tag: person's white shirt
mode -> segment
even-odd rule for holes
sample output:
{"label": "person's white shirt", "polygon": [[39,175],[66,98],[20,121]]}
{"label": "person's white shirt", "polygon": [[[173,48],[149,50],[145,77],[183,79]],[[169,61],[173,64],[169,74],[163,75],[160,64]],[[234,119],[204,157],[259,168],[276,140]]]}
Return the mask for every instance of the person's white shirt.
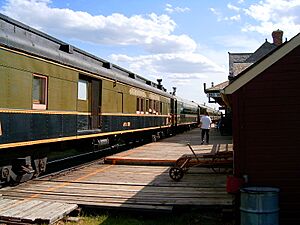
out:
{"label": "person's white shirt", "polygon": [[211,119],[209,116],[205,115],[206,116],[202,116],[200,121],[201,123],[201,129],[210,129]]}

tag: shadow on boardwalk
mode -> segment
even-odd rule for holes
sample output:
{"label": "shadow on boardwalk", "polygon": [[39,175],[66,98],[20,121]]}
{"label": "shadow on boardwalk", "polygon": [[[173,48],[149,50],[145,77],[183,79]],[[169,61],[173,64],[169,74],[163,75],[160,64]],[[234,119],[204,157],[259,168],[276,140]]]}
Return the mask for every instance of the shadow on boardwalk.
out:
{"label": "shadow on boardwalk", "polygon": [[[157,175],[132,197],[127,200],[124,204],[132,204],[139,201],[139,204],[155,207],[159,207],[168,206],[174,209],[185,207],[202,207],[209,209],[212,207],[220,209],[232,207],[233,199],[231,195],[226,192],[226,178],[227,174],[221,173],[216,173],[209,168],[197,167],[192,167],[184,177],[178,182],[172,180],[169,176],[169,167]],[[211,151],[212,146],[215,144],[232,144],[232,136],[221,136],[216,129],[211,129],[211,143],[208,145],[201,145],[201,140],[200,136],[201,130],[198,128],[187,132],[168,138],[162,140],[157,143],[153,143],[145,147],[140,151],[132,152],[131,156],[136,158],[143,157],[149,159],[151,155],[146,153],[148,151],[152,152],[152,158],[157,160],[159,156],[164,159],[173,160],[170,158],[166,158],[169,156],[176,157],[175,151],[179,156],[184,153],[191,153],[186,144],[189,143],[201,152]],[[146,178],[151,175],[146,173],[143,175],[145,180]],[[161,152],[166,152],[166,155],[165,155]]]}
{"label": "shadow on boardwalk", "polygon": [[[199,128],[197,128],[190,131],[180,134],[176,135],[176,136],[161,140],[163,141],[161,142],[170,142],[168,143],[174,142],[183,144],[188,143],[189,143],[192,145],[200,145],[201,143],[201,129]],[[210,144],[231,144],[232,142],[232,136],[221,136],[220,132],[215,128],[212,128],[210,131]]]}

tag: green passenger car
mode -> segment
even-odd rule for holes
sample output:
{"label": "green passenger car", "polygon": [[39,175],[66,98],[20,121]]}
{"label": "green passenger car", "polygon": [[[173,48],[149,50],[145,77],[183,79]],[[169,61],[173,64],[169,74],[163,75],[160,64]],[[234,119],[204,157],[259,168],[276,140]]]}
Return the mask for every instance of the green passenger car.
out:
{"label": "green passenger car", "polygon": [[[12,180],[21,182],[44,171],[48,153],[53,147],[57,148],[57,143],[83,142],[112,144],[121,139],[134,139],[174,133],[179,126],[184,129],[199,124],[200,106],[194,103],[180,99],[166,91],[160,82],[156,83],[150,81],[125,69],[83,51],[43,33],[0,14],[0,152],[1,156],[0,165],[0,183]],[[21,167],[33,168],[30,173],[18,173],[14,168],[15,161]]]}

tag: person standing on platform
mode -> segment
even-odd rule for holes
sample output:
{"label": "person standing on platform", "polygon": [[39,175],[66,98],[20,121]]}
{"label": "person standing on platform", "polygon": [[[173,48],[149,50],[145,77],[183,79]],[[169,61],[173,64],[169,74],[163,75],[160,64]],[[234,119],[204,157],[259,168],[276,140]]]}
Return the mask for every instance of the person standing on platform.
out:
{"label": "person standing on platform", "polygon": [[205,116],[202,116],[200,121],[201,127],[200,125],[201,129],[201,137],[202,139],[201,144],[204,144],[204,137],[206,137],[206,143],[209,144],[209,132],[211,124],[212,121],[207,112],[205,112]]}

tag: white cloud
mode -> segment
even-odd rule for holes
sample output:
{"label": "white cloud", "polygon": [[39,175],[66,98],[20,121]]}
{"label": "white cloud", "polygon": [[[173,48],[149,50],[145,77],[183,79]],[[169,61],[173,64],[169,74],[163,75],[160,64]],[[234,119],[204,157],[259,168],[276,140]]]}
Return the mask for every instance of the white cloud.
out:
{"label": "white cloud", "polygon": [[[219,10],[214,8],[210,8],[210,10],[215,16],[216,14],[217,20],[218,22],[223,21],[239,21],[241,18],[240,14],[239,14],[232,16],[223,16],[223,13]],[[232,7],[234,6],[230,6]],[[232,9],[234,8],[230,8]]]}
{"label": "white cloud", "polygon": [[241,17],[239,14],[234,16],[228,17],[224,17],[224,20],[231,21],[238,21],[242,18]]}
{"label": "white cloud", "polygon": [[78,11],[74,11],[69,9],[51,8],[49,0],[9,0],[1,12],[34,27],[54,34],[61,35],[89,42],[101,44],[122,45],[144,45],[155,44],[152,40],[158,40],[158,37],[167,37],[176,45],[181,44],[180,49],[184,50],[185,44],[189,50],[190,46],[194,44],[193,40],[187,36],[185,36],[185,43],[181,41],[182,37],[181,36],[175,37],[171,35],[177,25],[168,15],[157,15],[153,13],[146,16],[136,15],[129,17],[127,17],[119,13],[115,13],[105,17],[106,16],[98,15],[94,16],[86,12]]}
{"label": "white cloud", "polygon": [[240,11],[240,8],[231,4],[232,3],[228,3],[227,6],[227,8],[238,12]]}
{"label": "white cloud", "polygon": [[265,35],[270,34],[273,30],[277,29],[281,29],[284,31],[284,35],[290,37],[290,38],[295,35],[300,31],[300,25],[299,23],[300,19],[299,14],[300,16],[300,0],[263,0],[256,4],[252,4],[247,8],[244,9],[245,14],[256,21],[255,23],[248,23],[244,26],[243,31],[254,31]]}
{"label": "white cloud", "polygon": [[190,11],[190,8],[186,7],[183,8],[179,7],[174,7],[170,4],[166,4],[166,6],[165,11],[169,13],[182,13]]}
{"label": "white cloud", "polygon": [[[76,11],[66,8],[57,8],[51,7],[51,0],[8,0],[0,12],[22,22],[52,35],[63,37],[67,39],[74,39],[95,44],[118,46],[130,46],[132,51],[129,52],[134,56],[120,55],[116,54],[111,56],[113,63],[124,66],[134,72],[147,77],[158,78],[163,77],[165,82],[170,81],[170,85],[175,86],[185,83],[192,85],[202,85],[203,79],[209,79],[209,81],[215,81],[216,77],[222,81],[226,76],[226,70],[196,51],[198,46],[195,41],[186,34],[174,34],[176,27],[176,23],[167,15],[158,15],[153,13],[148,15],[138,15],[126,16],[120,13],[114,13],[108,16],[98,15],[92,15],[87,12],[80,11]],[[184,12],[190,10],[187,8],[180,8],[167,5],[169,12]],[[134,55],[133,47],[139,48],[138,52],[143,52],[143,55]],[[197,96],[202,94],[202,99],[207,99],[200,89]]]}
{"label": "white cloud", "polygon": [[223,19],[223,15],[222,14],[218,9],[214,8],[210,8],[210,10],[216,17],[217,15],[217,21],[222,21]]}
{"label": "white cloud", "polygon": [[[203,73],[211,72],[214,73],[221,73],[225,72],[224,69],[219,66],[207,58],[199,54],[193,53],[181,53],[177,54],[165,54],[147,55],[141,56],[131,57],[124,55],[119,55],[115,54],[111,56],[113,61],[122,62],[126,62],[131,65],[131,68],[137,71],[141,71],[145,70],[145,68],[153,74],[157,74],[161,73],[168,74],[193,74],[199,77]],[[146,67],[151,66],[148,68]]]}
{"label": "white cloud", "polygon": [[262,0],[257,3],[249,4],[251,5],[246,6],[246,1],[240,0],[236,3],[244,5],[238,5],[243,7],[238,7],[230,3],[227,4],[227,8],[231,10],[240,13],[232,16],[224,15],[224,12],[214,8],[210,8],[211,12],[217,17],[217,21],[223,21],[238,22],[242,24],[241,30],[245,32],[255,32],[265,36],[271,34],[275,30],[280,29],[284,31],[284,36],[290,38],[297,34],[300,30],[300,0]]}
{"label": "white cloud", "polygon": [[119,63],[125,64],[129,65],[130,69],[139,73],[146,71],[156,79],[162,75],[169,80],[175,83],[180,83],[188,81],[191,79],[197,79],[208,78],[212,74],[221,76],[226,74],[226,70],[202,55],[193,53],[184,53],[182,54],[166,54],[146,55],[142,56],[130,57],[126,55],[119,55],[115,54],[111,56],[112,61]]}
{"label": "white cloud", "polygon": [[197,44],[190,38],[186,35],[166,35],[164,36],[159,36],[149,37],[147,41],[146,46],[147,51],[148,51],[152,53],[170,53],[187,52],[191,52],[195,51]]}
{"label": "white cloud", "polygon": [[224,35],[222,36],[218,36],[214,38],[215,42],[227,49],[227,51],[232,52],[253,52],[262,44],[264,40],[258,40],[250,37],[246,35]]}
{"label": "white cloud", "polygon": [[3,8],[2,13],[21,21],[40,30],[57,35],[92,43],[108,45],[137,45],[152,53],[181,52],[190,52],[195,50],[196,46],[195,41],[186,35],[174,35],[172,34],[176,27],[176,23],[167,15],[157,15],[153,13],[146,16],[136,15],[127,17],[119,13],[114,13],[108,16],[98,15],[94,16],[86,12],[78,11],[74,11],[69,9],[51,8],[49,0],[10,0]]}

